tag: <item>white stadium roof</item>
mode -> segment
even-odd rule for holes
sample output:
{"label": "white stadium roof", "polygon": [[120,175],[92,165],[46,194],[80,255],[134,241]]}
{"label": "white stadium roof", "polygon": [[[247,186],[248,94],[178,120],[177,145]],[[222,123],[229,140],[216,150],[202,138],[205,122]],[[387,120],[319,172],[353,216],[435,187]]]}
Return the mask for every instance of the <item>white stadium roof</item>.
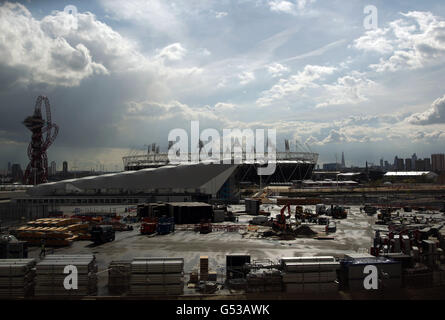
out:
{"label": "white stadium roof", "polygon": [[175,193],[194,192],[198,190],[202,193],[215,195],[226,181],[236,169],[237,165],[227,164],[216,164],[208,165],[200,163],[198,164],[190,164],[170,165],[157,168],[151,168],[134,171],[127,171],[116,173],[72,179],[38,185],[28,190],[28,194],[35,196],[41,196],[63,194],[75,192],[82,193],[95,192],[99,191],[108,192],[112,191],[133,193],[142,192],[149,193],[158,190],[170,190]]}

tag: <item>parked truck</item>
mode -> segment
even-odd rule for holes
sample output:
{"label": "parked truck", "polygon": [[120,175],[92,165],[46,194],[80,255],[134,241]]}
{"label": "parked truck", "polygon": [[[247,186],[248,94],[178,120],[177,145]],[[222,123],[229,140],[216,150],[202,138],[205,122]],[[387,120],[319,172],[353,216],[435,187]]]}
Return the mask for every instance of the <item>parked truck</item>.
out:
{"label": "parked truck", "polygon": [[115,240],[115,232],[112,225],[97,225],[93,227],[91,231],[91,240],[96,244],[100,244],[113,241]]}

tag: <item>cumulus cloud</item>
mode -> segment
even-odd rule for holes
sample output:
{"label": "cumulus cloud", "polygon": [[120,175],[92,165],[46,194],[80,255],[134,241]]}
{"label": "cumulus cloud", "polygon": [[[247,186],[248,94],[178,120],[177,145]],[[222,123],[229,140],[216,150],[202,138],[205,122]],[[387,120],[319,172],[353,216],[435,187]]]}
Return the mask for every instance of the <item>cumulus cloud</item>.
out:
{"label": "cumulus cloud", "polygon": [[354,43],[355,48],[366,51],[374,51],[384,55],[377,64],[372,64],[370,67],[378,72],[391,71],[396,71],[402,69],[418,69],[423,67],[440,63],[445,56],[445,21],[429,12],[412,11],[405,14],[402,13],[403,18],[391,22],[387,28],[367,31],[365,35],[355,40]]}
{"label": "cumulus cloud", "polygon": [[368,100],[364,92],[375,85],[375,82],[360,75],[352,74],[353,75],[348,75],[338,78],[334,84],[328,84],[322,85],[327,92],[326,94],[327,98],[324,102],[317,104],[316,107],[319,108],[334,105],[357,104],[364,101]]}
{"label": "cumulus cloud", "polygon": [[379,53],[385,54],[393,52],[394,48],[391,39],[387,38],[390,32],[390,28],[381,29],[380,27],[376,29],[367,31],[364,36],[359,38],[354,41],[354,47],[361,50],[368,51],[375,51]]}
{"label": "cumulus cloud", "polygon": [[[53,34],[45,23],[34,19],[29,11],[22,5],[7,2],[0,6],[0,53],[1,57],[0,66],[20,70],[16,75],[15,81],[25,83],[44,83],[53,85],[70,86],[78,85],[81,80],[95,74],[105,74],[109,72],[104,65],[95,61],[89,49],[82,43],[69,43],[67,39]],[[64,12],[58,12],[58,19],[71,19],[72,16]],[[79,20],[83,21],[88,15],[80,15]],[[66,29],[75,27],[67,23]]]}
{"label": "cumulus cloud", "polygon": [[320,79],[325,75],[332,74],[337,68],[332,67],[313,65],[306,65],[304,69],[296,74],[291,76],[287,79],[282,79],[270,89],[262,93],[262,97],[258,99],[256,103],[261,106],[266,106],[283,98],[289,95],[297,93],[309,88],[318,86],[319,85],[315,82]]}
{"label": "cumulus cloud", "polygon": [[174,61],[182,59],[186,53],[186,49],[182,47],[183,46],[179,43],[174,43],[170,45],[169,45],[162,49],[160,51],[156,58],[162,59],[166,59]]}
{"label": "cumulus cloud", "polygon": [[429,109],[424,112],[420,113],[416,113],[408,117],[407,121],[412,124],[420,125],[441,124],[445,124],[445,94],[444,96],[435,100]]}
{"label": "cumulus cloud", "polygon": [[279,77],[288,72],[289,70],[287,67],[279,63],[272,63],[267,66],[267,70],[272,76],[273,77]]}
{"label": "cumulus cloud", "polygon": [[291,14],[295,15],[299,13],[300,13],[306,9],[308,5],[315,2],[315,0],[302,0],[290,1],[282,0],[279,0],[275,1],[269,1],[268,4],[270,8],[271,11],[275,12],[279,12]]}

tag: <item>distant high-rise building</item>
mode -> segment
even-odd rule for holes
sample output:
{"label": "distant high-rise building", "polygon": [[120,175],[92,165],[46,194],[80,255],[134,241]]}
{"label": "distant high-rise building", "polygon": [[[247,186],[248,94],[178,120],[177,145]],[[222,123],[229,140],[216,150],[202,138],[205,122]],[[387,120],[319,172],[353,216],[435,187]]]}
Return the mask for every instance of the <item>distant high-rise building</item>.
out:
{"label": "distant high-rise building", "polygon": [[405,158],[405,170],[408,171],[412,171],[413,169],[412,165],[412,161],[411,158],[407,158],[406,160]]}
{"label": "distant high-rise building", "polygon": [[416,161],[415,170],[418,171],[425,171],[425,161],[421,159],[417,159]]}
{"label": "distant high-rise building", "polygon": [[8,162],[8,164],[7,175],[11,175],[11,162]]}
{"label": "distant high-rise building", "polygon": [[389,169],[390,165],[389,167],[389,162],[385,160],[384,162],[384,166],[385,170],[389,170],[390,168]]}
{"label": "distant high-rise building", "polygon": [[430,158],[425,158],[424,160],[425,166],[424,164],[425,171],[431,171],[431,169],[432,171],[431,162]]}
{"label": "distant high-rise building", "polygon": [[49,172],[51,176],[52,174],[52,176],[56,175],[57,170],[57,166],[55,161],[52,161],[50,165],[50,169]]}
{"label": "distant high-rise building", "polygon": [[444,171],[445,171],[445,154],[432,154],[431,157],[432,170],[437,172]]}
{"label": "distant high-rise building", "polygon": [[404,159],[402,158],[397,158],[396,164],[395,167],[397,171],[403,171],[405,170]]}
{"label": "distant high-rise building", "polygon": [[67,161],[64,161],[63,164],[63,174],[66,175],[68,174],[68,165]]}
{"label": "distant high-rise building", "polygon": [[417,156],[416,153],[414,153],[411,158],[411,165],[414,170],[416,167]]}
{"label": "distant high-rise building", "polygon": [[380,160],[380,167],[383,168],[384,168],[384,161],[382,157]]}
{"label": "distant high-rise building", "polygon": [[23,172],[20,164],[13,164],[11,167],[11,175],[13,179],[14,182],[22,182],[23,180]]}
{"label": "distant high-rise building", "polygon": [[342,152],[342,154],[341,167],[343,168],[347,167],[345,165],[345,161],[344,152]]}

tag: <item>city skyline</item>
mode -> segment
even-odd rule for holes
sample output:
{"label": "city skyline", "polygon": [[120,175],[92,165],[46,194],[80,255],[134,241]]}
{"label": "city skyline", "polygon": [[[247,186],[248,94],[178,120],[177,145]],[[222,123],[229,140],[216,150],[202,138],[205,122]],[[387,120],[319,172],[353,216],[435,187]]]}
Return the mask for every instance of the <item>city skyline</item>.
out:
{"label": "city skyline", "polygon": [[[284,139],[308,144],[313,151],[320,154],[319,164],[331,162],[344,150],[348,165],[362,165],[367,161],[379,162],[380,158],[390,159],[397,153],[406,159],[414,149],[420,158],[445,151],[445,93],[442,88],[445,50],[445,5],[434,1],[392,1],[375,1],[378,17],[377,30],[364,27],[366,0],[347,4],[342,1],[177,1],[173,4],[160,1],[49,1],[1,3],[0,12],[1,70],[0,146],[2,150],[0,162],[27,163],[26,149],[31,137],[21,122],[32,110],[36,96],[43,94],[50,98],[54,122],[60,125],[59,136],[48,152],[48,160],[60,163],[69,158],[79,169],[88,170],[100,163],[109,168],[122,167],[122,156],[145,149],[144,145],[157,142],[166,150],[168,132],[175,128],[189,128],[190,120],[198,120],[206,127],[219,129],[233,127],[272,128],[277,130],[277,142],[284,150]],[[69,4],[77,9],[77,14],[63,11]]]}

